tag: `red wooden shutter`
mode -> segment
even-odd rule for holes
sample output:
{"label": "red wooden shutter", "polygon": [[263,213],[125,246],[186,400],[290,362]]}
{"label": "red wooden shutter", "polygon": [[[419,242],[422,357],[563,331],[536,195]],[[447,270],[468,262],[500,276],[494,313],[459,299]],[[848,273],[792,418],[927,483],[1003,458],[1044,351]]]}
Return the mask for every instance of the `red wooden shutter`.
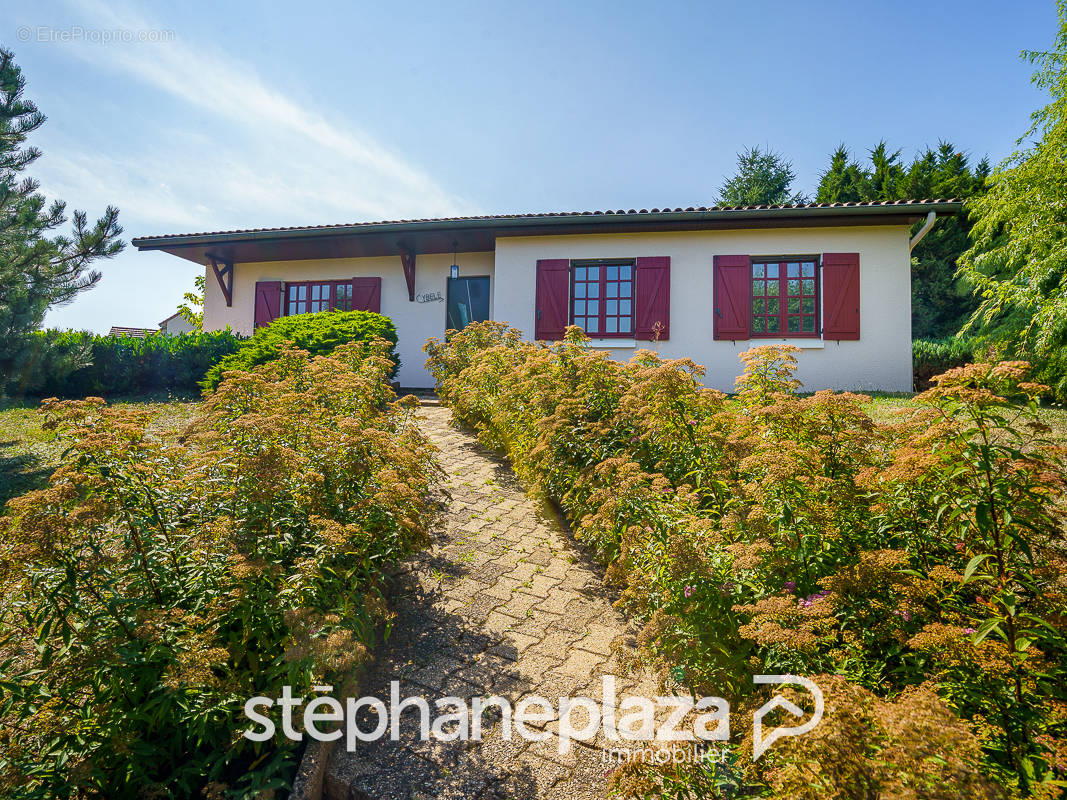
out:
{"label": "red wooden shutter", "polygon": [[750,338],[751,276],[750,256],[746,255],[721,255],[714,257],[713,264],[713,338],[717,340],[746,340]]}
{"label": "red wooden shutter", "polygon": [[859,253],[824,253],[822,259],[823,297],[823,338],[833,340],[858,340],[860,336],[860,294]]}
{"label": "red wooden shutter", "polygon": [[281,315],[282,285],[281,281],[260,281],[255,284],[254,319],[254,327],[257,328],[268,325]]}
{"label": "red wooden shutter", "polygon": [[535,340],[562,340],[569,320],[570,276],[570,264],[568,259],[546,259],[537,261],[535,303]]}
{"label": "red wooden shutter", "polygon": [[[649,341],[669,339],[670,305],[670,257],[643,257],[636,259],[635,272],[634,297],[635,308],[634,319],[635,339]],[[656,329],[658,323],[660,328]]]}
{"label": "red wooden shutter", "polygon": [[352,278],[352,310],[359,310],[380,313],[381,293],[381,277],[376,277]]}

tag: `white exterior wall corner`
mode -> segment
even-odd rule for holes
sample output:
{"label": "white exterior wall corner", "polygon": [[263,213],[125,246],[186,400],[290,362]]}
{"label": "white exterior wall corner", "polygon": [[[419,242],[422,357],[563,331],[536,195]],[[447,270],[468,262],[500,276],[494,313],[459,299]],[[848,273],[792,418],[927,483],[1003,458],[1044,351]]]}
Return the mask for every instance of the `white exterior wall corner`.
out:
{"label": "white exterior wall corner", "polygon": [[911,303],[909,227],[901,224],[869,227],[834,227],[497,238],[493,294],[497,319],[510,324],[531,337],[534,326],[535,271],[538,258],[631,258],[643,256],[671,256],[671,339],[661,343],[637,342],[634,348],[612,348],[612,357],[626,360],[638,348],[656,349],[665,358],[690,358],[706,367],[705,386],[730,392],[741,369],[739,354],[753,346],[780,341],[772,338],[733,342],[713,340],[713,256],[726,254],[789,255],[854,252],[860,253],[860,339],[855,341],[828,341],[798,354],[798,376],[806,390],[912,391]]}
{"label": "white exterior wall corner", "polygon": [[[410,302],[400,257],[383,257],[240,263],[235,266],[233,284],[233,305],[228,307],[210,267],[206,268],[204,329],[209,331],[230,328],[240,335],[251,335],[254,325],[254,294],[256,282],[272,280],[291,281],[342,280],[354,277],[378,277],[382,279],[381,313],[391,318],[398,332],[398,351],[402,363],[397,378],[402,386],[416,388],[432,386],[432,379],[424,368],[425,358],[422,348],[428,338],[442,336],[446,327],[445,302]],[[444,298],[453,255],[449,254],[418,255],[416,262],[416,295],[438,292]],[[490,276],[492,289],[495,283],[493,253],[457,253],[456,261],[463,277]],[[490,314],[495,313],[491,295]]]}

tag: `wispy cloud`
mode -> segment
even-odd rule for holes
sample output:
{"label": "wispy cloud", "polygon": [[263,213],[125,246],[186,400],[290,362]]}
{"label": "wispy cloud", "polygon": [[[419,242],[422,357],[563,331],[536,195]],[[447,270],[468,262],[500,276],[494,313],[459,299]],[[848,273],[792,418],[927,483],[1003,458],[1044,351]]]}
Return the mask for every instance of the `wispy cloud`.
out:
{"label": "wispy cloud", "polygon": [[[443,189],[427,174],[356,126],[328,109],[316,109],[269,85],[250,64],[237,61],[218,49],[189,43],[178,36],[169,42],[103,46],[87,42],[68,42],[70,52],[97,67],[113,71],[160,91],[172,99],[219,120],[209,140],[191,129],[184,137],[168,131],[168,146],[180,148],[167,162],[174,170],[169,175],[154,166],[159,184],[139,186],[137,195],[149,194],[146,207],[161,211],[187,191],[193,192],[184,214],[175,215],[175,223],[191,222],[208,211],[215,213],[217,223],[237,217],[248,220],[257,213],[276,222],[288,210],[292,223],[323,222],[453,214],[471,210],[466,202]],[[129,9],[92,0],[72,0],[70,4],[86,24],[106,29],[158,30],[161,26]],[[116,169],[132,167],[116,161]]]}

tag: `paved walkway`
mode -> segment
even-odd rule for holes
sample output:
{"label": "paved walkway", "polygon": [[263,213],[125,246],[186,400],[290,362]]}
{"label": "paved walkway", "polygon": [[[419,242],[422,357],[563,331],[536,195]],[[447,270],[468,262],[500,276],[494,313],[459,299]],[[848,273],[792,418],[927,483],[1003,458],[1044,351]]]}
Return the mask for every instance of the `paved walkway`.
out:
{"label": "paved walkway", "polygon": [[[612,607],[596,565],[578,548],[555,514],[524,494],[507,465],[481,447],[469,433],[451,427],[448,408],[428,406],[420,411],[424,430],[441,450],[447,505],[431,548],[414,557],[398,582],[393,603],[398,615],[391,635],[361,686],[361,695],[381,697],[388,704],[390,680],[400,680],[399,698],[421,695],[430,701],[452,695],[465,700],[496,694],[515,702],[532,694],[547,697],[557,709],[561,695],[601,698],[602,675],[617,675],[618,694],[656,695],[649,676],[629,674],[618,665],[632,639],[626,622]],[[593,742],[573,742],[568,753],[559,753],[558,719],[530,728],[548,733],[547,742],[528,742],[516,735],[506,742],[497,715],[484,717],[482,742],[420,740],[417,711],[403,712],[400,741],[360,742],[351,754],[341,741],[328,765],[325,795],[332,800],[418,800],[422,798],[515,798],[603,798],[606,783],[602,733]],[[580,728],[588,718],[576,711],[572,724]],[[375,720],[367,714],[362,729],[373,729]]]}

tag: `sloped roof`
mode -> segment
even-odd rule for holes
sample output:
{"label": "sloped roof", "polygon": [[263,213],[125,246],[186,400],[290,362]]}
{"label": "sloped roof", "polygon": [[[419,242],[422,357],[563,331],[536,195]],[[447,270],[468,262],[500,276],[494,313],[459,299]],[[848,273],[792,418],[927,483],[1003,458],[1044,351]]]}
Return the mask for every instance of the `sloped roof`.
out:
{"label": "sloped roof", "polygon": [[127,336],[135,338],[144,338],[147,334],[159,332],[155,329],[140,328],[119,326],[112,326],[109,331],[109,336]]}
{"label": "sloped roof", "polygon": [[139,250],[162,250],[205,265],[211,257],[235,262],[391,255],[407,250],[416,254],[429,253],[492,251],[497,237],[726,228],[909,224],[932,212],[950,215],[962,209],[961,199],[926,199],[897,201],[671,208],[503,214],[247,229],[137,237],[131,241]]}

